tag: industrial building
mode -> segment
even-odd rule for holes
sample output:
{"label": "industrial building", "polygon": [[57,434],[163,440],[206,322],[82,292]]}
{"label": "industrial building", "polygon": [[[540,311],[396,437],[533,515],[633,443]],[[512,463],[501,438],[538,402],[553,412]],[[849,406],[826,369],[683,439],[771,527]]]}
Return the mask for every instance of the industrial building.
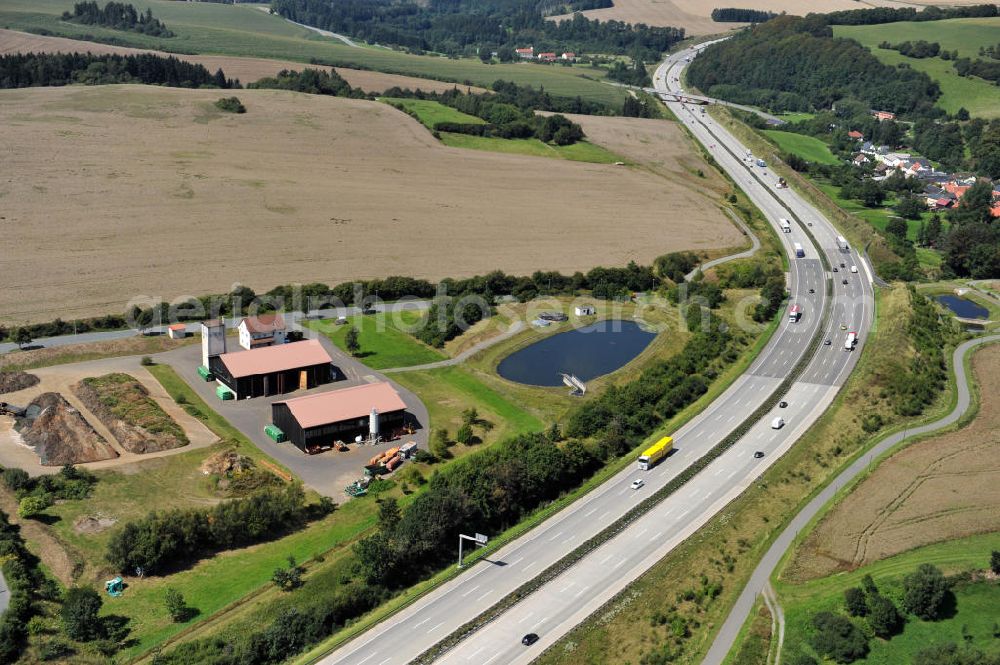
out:
{"label": "industrial building", "polygon": [[309,340],[246,351],[227,353],[209,358],[209,369],[216,379],[234,393],[236,399],[268,396],[308,389],[331,382],[335,376],[331,357],[317,340]]}
{"label": "industrial building", "polygon": [[352,443],[359,437],[370,439],[378,437],[389,438],[393,432],[399,430],[404,424],[406,405],[390,383],[380,382],[320,393],[272,403],[272,423],[281,431],[284,439],[291,442],[306,453],[314,453],[331,448],[338,442]]}

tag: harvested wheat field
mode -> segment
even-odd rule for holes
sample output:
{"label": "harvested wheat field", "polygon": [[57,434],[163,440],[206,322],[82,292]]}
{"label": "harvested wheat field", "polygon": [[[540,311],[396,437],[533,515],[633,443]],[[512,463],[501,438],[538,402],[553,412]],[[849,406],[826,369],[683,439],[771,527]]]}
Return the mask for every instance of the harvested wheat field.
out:
{"label": "harvested wheat field", "polygon": [[[428,92],[442,92],[454,88],[455,84],[414,77],[340,67],[336,68],[298,62],[244,57],[174,54],[156,51],[109,45],[52,36],[45,36],[10,30],[0,29],[0,55],[19,53],[59,53],[88,52],[96,54],[122,54],[153,53],[164,56],[172,56],[188,61],[201,64],[213,72],[222,67],[227,77],[237,79],[246,84],[276,74],[284,69],[299,70],[306,68],[336,70],[350,85],[368,92],[379,93],[394,87],[424,90]],[[464,90],[482,91],[474,86],[457,86]]]}
{"label": "harvested wheat field", "polygon": [[[239,115],[223,113],[213,106],[221,92],[138,86],[70,87],[0,91],[0,142],[5,146],[4,175],[0,182],[5,218],[0,222],[5,244],[5,287],[0,293],[0,321],[37,321],[123,311],[126,301],[141,294],[174,298],[181,295],[228,292],[237,281],[262,292],[280,283],[321,281],[329,283],[397,274],[428,278],[470,275],[497,268],[521,274],[540,269],[570,272],[595,266],[647,262],[667,251],[734,246],[742,237],[708,197],[687,183],[675,182],[643,169],[445,147],[412,118],[384,104],[279,91],[245,90],[239,93],[249,112]],[[690,160],[690,147],[678,133],[673,159]]]}
{"label": "harvested wheat field", "polygon": [[[746,24],[713,22],[710,17],[712,10],[719,7],[745,8],[797,15],[813,12],[818,13],[883,6],[896,8],[903,7],[918,7],[930,5],[969,5],[980,4],[979,0],[923,0],[900,2],[892,0],[819,0],[805,5],[799,0],[730,0],[724,3],[702,0],[614,0],[614,7],[583,11],[584,15],[592,19],[623,21],[629,23],[644,23],[648,25],[682,27],[688,35],[703,35],[721,33]],[[569,15],[554,16],[552,20],[562,20]]]}
{"label": "harvested wheat field", "polygon": [[1000,530],[1000,346],[994,345],[976,352],[972,365],[982,402],[978,415],[970,425],[961,430],[920,442],[905,448],[883,463],[826,516],[800,548],[786,574],[796,580],[805,580],[859,567],[919,546],[975,534]]}

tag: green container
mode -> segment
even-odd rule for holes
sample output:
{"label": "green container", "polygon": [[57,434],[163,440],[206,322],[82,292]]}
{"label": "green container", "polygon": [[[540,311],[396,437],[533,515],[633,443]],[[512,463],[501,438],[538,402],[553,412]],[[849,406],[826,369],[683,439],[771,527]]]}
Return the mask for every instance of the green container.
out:
{"label": "green container", "polygon": [[231,390],[225,386],[217,386],[216,393],[217,397],[221,400],[232,400],[235,396]]}
{"label": "green container", "polygon": [[264,429],[265,434],[270,438],[277,443],[281,443],[286,440],[285,436],[282,430],[272,424],[268,424]]}
{"label": "green container", "polygon": [[214,375],[208,368],[200,365],[197,369],[197,373],[206,381],[214,380]]}

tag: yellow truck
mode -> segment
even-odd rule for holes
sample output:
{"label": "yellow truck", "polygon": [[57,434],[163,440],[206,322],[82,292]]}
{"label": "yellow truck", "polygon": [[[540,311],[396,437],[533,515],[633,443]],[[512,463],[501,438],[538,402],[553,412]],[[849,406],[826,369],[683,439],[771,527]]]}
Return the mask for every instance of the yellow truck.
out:
{"label": "yellow truck", "polygon": [[645,471],[653,467],[662,459],[668,455],[673,448],[673,439],[669,436],[665,436],[643,452],[638,459],[638,468]]}

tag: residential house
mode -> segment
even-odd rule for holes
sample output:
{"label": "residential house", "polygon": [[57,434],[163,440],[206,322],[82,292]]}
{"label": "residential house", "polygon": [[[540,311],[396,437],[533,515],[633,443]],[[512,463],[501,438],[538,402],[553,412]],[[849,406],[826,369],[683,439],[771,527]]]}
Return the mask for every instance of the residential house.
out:
{"label": "residential house", "polygon": [[852,130],[848,132],[849,138],[855,139],[863,142],[864,137],[862,133],[856,130]]}
{"label": "residential house", "polygon": [[539,61],[552,62],[556,60],[556,54],[553,52],[545,52],[543,53],[539,53],[537,57]]}
{"label": "residential house", "polygon": [[860,166],[867,163],[870,163],[871,161],[868,156],[863,153],[859,153],[853,157],[852,162],[855,166]]}
{"label": "residential house", "polygon": [[896,117],[894,113],[886,111],[879,111],[873,110],[872,114],[878,121],[892,120]]}
{"label": "residential house", "polygon": [[576,57],[574,52],[565,52],[561,54],[561,59],[565,61],[575,61]]}
{"label": "residential house", "polygon": [[167,331],[170,339],[181,339],[186,338],[187,334],[186,324],[181,323],[169,325]]}
{"label": "residential house", "polygon": [[860,152],[869,155],[874,155],[876,152],[876,146],[870,141],[864,141],[860,148]]}
{"label": "residential house", "polygon": [[880,162],[891,168],[899,168],[902,164],[910,159],[911,155],[908,153],[897,153],[891,152],[889,153],[876,155],[875,159]]}
{"label": "residential house", "polygon": [[518,56],[523,59],[534,59],[534,50],[533,45],[525,48],[516,48],[515,51]]}
{"label": "residential house", "polygon": [[238,327],[240,346],[248,350],[286,343],[287,329],[283,317],[279,314],[261,314],[256,316],[243,318]]}
{"label": "residential house", "polygon": [[956,200],[960,200],[965,193],[972,185],[965,184],[960,181],[952,180],[944,185],[944,190],[954,196]]}

